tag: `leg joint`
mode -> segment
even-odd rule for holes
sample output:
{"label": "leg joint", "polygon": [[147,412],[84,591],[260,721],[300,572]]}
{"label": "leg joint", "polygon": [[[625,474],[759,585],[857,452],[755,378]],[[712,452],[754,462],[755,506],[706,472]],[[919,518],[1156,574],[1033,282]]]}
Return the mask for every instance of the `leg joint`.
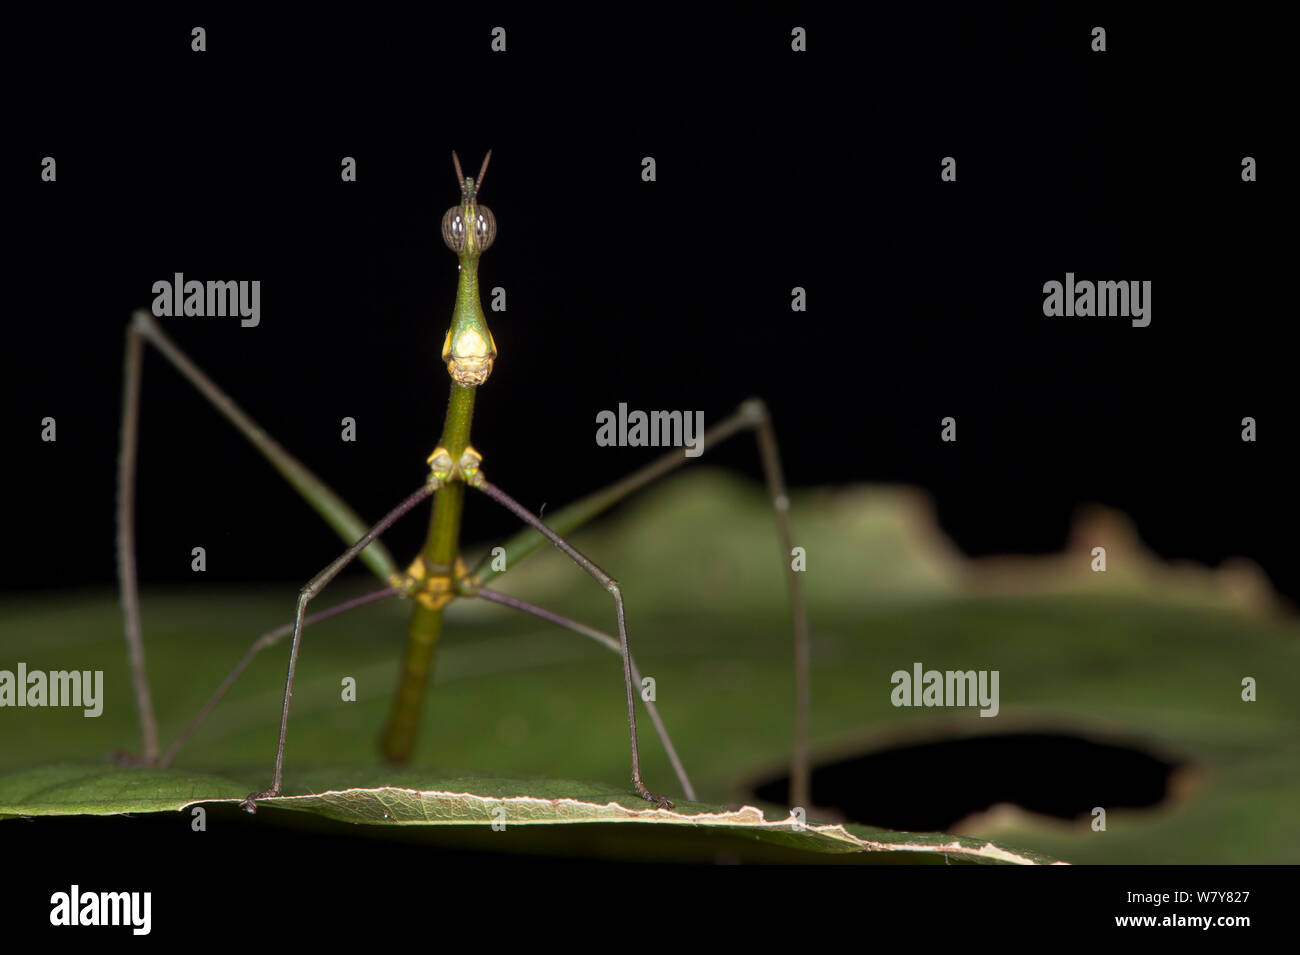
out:
{"label": "leg joint", "polygon": [[770,421],[770,415],[764,400],[754,395],[742,403],[739,409],[753,424],[760,424]]}
{"label": "leg joint", "polygon": [[146,333],[152,331],[155,326],[153,317],[151,313],[144,309],[138,309],[133,312],[132,317],[131,327],[138,332]]}

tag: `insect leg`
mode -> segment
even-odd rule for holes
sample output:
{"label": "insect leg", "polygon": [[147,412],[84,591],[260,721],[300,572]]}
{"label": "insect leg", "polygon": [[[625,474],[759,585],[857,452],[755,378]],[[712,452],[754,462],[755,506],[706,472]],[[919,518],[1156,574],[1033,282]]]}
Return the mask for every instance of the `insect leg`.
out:
{"label": "insect leg", "polygon": [[[615,652],[621,652],[618,639],[594,628],[518,598],[481,587],[474,595],[495,603],[525,612],[592,639]],[[696,800],[695,791],[654,702],[645,700],[646,707],[687,799]],[[634,659],[629,655],[632,680],[635,685],[641,685],[641,675]]]}
{"label": "insect leg", "polygon": [[355,543],[304,586],[299,593],[285,687],[273,779],[270,789],[250,794],[240,805],[249,812],[256,812],[256,800],[280,795],[282,787],[283,761],[289,711],[293,690],[295,671],[300,648],[305,612],[308,603],[316,596],[379,535],[433,492],[436,486],[430,481],[411,494],[380,520]]}
{"label": "insect leg", "polygon": [[620,650],[623,663],[631,749],[633,787],[641,797],[663,808],[671,808],[672,802],[663,796],[649,791],[642,780],[640,770],[634,695],[632,681],[632,666],[627,636],[623,598],[618,582],[552,530],[538,518],[503,491],[491,484],[478,471],[467,483],[483,492],[541,533],[609,592],[615,604]]}

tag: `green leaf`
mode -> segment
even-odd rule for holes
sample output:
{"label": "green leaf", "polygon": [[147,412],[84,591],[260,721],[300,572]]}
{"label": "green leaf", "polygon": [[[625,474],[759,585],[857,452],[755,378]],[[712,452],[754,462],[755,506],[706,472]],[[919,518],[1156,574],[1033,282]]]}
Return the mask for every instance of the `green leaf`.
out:
{"label": "green leaf", "polygon": [[[795,543],[808,551],[806,585],[813,635],[813,741],[820,761],[921,741],[1032,729],[1053,729],[1148,749],[1186,764],[1173,797],[1155,810],[1110,811],[1106,832],[1005,807],[963,821],[957,836],[930,836],[928,844],[1025,846],[1025,858],[1097,862],[1297,862],[1300,854],[1300,699],[1287,690],[1300,676],[1300,625],[1278,609],[1265,579],[1244,561],[1216,570],[1163,564],[1144,551],[1131,528],[1112,514],[1092,514],[1064,555],[1036,558],[964,559],[937,530],[923,495],[903,488],[855,487],[794,496]],[[372,819],[402,789],[404,805],[452,822],[447,794],[561,799],[652,814],[627,791],[628,759],[619,658],[593,643],[494,605],[462,601],[451,606],[412,770],[395,770],[379,761],[375,747],[396,678],[407,607],[394,600],[322,623],[306,634],[290,722],[283,804],[334,818]],[[753,803],[753,785],[785,770],[792,737],[792,674],[783,571],[768,504],[759,485],[734,475],[697,469],[646,493],[575,539],[624,585],[632,647],[644,674],[656,678],[660,709],[704,804],[678,804],[684,815]],[[166,773],[108,766],[99,761],[139,739],[115,594],[101,593],[10,598],[0,608],[0,668],[104,670],[104,709],[96,719],[67,708],[0,708],[0,813],[173,811],[196,801],[235,800],[270,783],[287,644],[264,652]],[[164,741],[174,737],[257,635],[291,619],[297,588],[276,588],[144,593],[143,614],[149,670]],[[928,666],[999,669],[1003,707],[997,719],[981,719],[974,710],[894,708],[890,674],[919,660]],[[499,579],[498,588],[599,626],[613,627],[609,596],[556,553],[548,550]],[[674,775],[645,720],[641,748],[647,784],[677,800]],[[326,591],[321,607],[372,586],[357,576]],[[914,843],[850,825],[847,833],[895,847]],[[1089,571],[1091,546],[1107,545],[1108,572]],[[1259,680],[1259,702],[1241,702],[1241,679]],[[358,702],[341,701],[342,678],[357,680]],[[785,811],[765,806],[764,840]],[[363,790],[325,806],[322,793]]]}
{"label": "green leaf", "polygon": [[[443,790],[386,786],[342,789],[262,800],[258,807],[309,812],[342,822],[386,826],[475,826],[479,828],[592,824],[632,826],[672,826],[694,831],[707,843],[715,833],[745,836],[789,850],[816,853],[899,853],[981,863],[1040,864],[1051,861],[1032,853],[1012,851],[976,840],[930,834],[902,833],[856,826],[806,824],[792,816],[767,818],[761,808],[746,806],[731,810],[687,802],[666,810],[651,806],[615,788],[564,780],[442,779]],[[181,811],[200,803],[238,803],[246,794],[244,786],[232,780],[180,772],[65,764],[0,775],[0,807],[5,815],[31,817],[76,814],[100,815],[133,812]]]}

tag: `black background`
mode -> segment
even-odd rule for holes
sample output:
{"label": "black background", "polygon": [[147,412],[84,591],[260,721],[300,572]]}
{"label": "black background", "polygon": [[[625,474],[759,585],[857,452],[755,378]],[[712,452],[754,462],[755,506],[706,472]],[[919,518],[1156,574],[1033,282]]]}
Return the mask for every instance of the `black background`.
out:
{"label": "black background", "polygon": [[[968,554],[1057,550],[1080,501],[1121,507],[1160,554],[1215,563],[1231,554],[1252,557],[1292,596],[1300,582],[1287,539],[1292,482],[1281,453],[1291,438],[1288,327],[1279,243],[1276,71],[1267,28],[1054,8],[1050,11],[688,18],[642,13],[626,20],[539,11],[508,17],[508,55],[488,51],[493,15],[329,14],[254,18],[215,12],[44,23],[17,34],[19,127],[5,149],[10,259],[4,376],[9,550],[3,579],[9,588],[110,584],[123,328],[159,278],[261,279],[263,322],[252,330],[231,319],[164,319],[166,330],[256,419],[371,520],[419,484],[441,426],[449,379],[437,358],[454,299],[455,262],[438,237],[439,216],[457,198],[449,151],[476,169],[485,148],[495,150],[482,198],[498,215],[500,238],[481,263],[483,285],[507,289],[508,311],[488,314],[501,358],[479,396],[474,439],[492,479],[532,507],[555,507],[624,474],[656,452],[595,447],[595,413],[608,408],[703,409],[713,422],[751,393],[764,396],[776,417],[790,483],[802,487],[860,481],[911,482],[933,491],[943,525]],[[156,353],[146,361],[140,499],[142,581],[188,582],[191,546],[208,547],[208,580],[305,580],[338,550],[338,541]],[[1141,330],[1120,319],[1045,319],[1042,284],[1069,271],[1082,278],[1152,280],[1153,323]],[[485,543],[514,529],[509,515],[473,502],[465,541]],[[389,534],[397,555],[414,552],[425,529],[417,518]],[[738,441],[715,460],[759,476],[754,450]],[[789,53],[790,17],[811,31],[807,55]],[[190,21],[208,26],[208,53],[189,51]],[[1090,52],[1090,27],[1104,18],[1110,49]],[[1241,156],[1258,158],[1261,182],[1240,182]],[[38,181],[42,156],[58,158],[58,183]],[[958,158],[958,183],[939,182],[940,158]],[[357,158],[359,182],[340,182],[340,157]],[[43,416],[57,417],[58,444],[38,440]],[[942,416],[957,417],[959,442],[939,441]],[[1259,443],[1239,441],[1244,415],[1259,421]],[[339,440],[342,417],[358,419],[359,442]],[[808,312],[789,311],[794,285],[808,289]],[[657,158],[658,182],[640,181],[644,155]]]}
{"label": "black background", "polygon": [[[261,279],[262,326],[243,330],[234,319],[169,319],[164,327],[254,417],[370,519],[418,486],[440,428],[449,380],[437,357],[454,298],[454,260],[438,238],[438,217],[456,198],[449,151],[475,168],[487,147],[495,151],[482,198],[496,212],[501,234],[480,268],[484,286],[508,289],[508,312],[488,314],[501,358],[479,396],[474,439],[492,479],[531,507],[558,506],[652,458],[653,450],[596,448],[594,418],[602,408],[703,409],[712,422],[752,393],[764,396],[776,417],[789,481],[798,488],[869,480],[917,484],[933,492],[944,527],[968,554],[1057,550],[1077,504],[1098,500],[1132,514],[1145,541],[1166,557],[1257,559],[1284,593],[1300,594],[1291,542],[1293,477],[1283,454],[1294,434],[1283,198],[1282,30],[1251,15],[1139,14],[1111,7],[813,12],[723,16],[640,7],[588,17],[537,7],[526,13],[374,10],[239,13],[216,7],[142,15],[53,11],[8,21],[5,56],[13,82],[3,156],[7,281],[3,374],[7,589],[110,585],[123,330],[158,278]],[[141,571],[145,585],[190,582],[190,547],[208,547],[208,581],[304,581],[339,550],[339,542],[156,353],[147,358],[140,485]],[[1041,285],[1070,271],[1081,278],[1152,280],[1153,323],[1044,318]],[[234,904],[270,907],[275,899],[233,854],[200,866]],[[106,835],[69,821],[26,824],[20,851]],[[333,840],[267,842],[261,832],[246,851],[293,853],[295,872],[332,857]],[[465,539],[484,542],[514,530],[510,517],[472,501]],[[1076,889],[1049,897],[1105,920],[1114,893]],[[414,519],[388,535],[398,556],[417,549],[424,527]],[[736,441],[715,460],[758,476],[753,450]],[[789,27],[809,28],[809,53],[789,52]],[[489,52],[489,29],[508,26],[509,54]],[[958,418],[958,444],[939,442],[939,419]],[[343,415],[359,420],[359,443],[338,440]],[[1260,182],[1240,182],[1242,156],[1258,158]],[[958,183],[939,182],[941,157],[957,157]],[[1090,28],[1108,28],[1108,52],[1089,52]],[[208,53],[190,52],[189,29],[207,27]],[[359,182],[339,181],[341,157],[357,157]],[[68,867],[52,857],[42,872],[66,888]],[[1245,415],[1259,420],[1259,443],[1238,440]],[[39,182],[43,156],[57,157],[58,183]],[[45,415],[58,418],[58,443],[38,440]],[[790,313],[794,285],[808,289],[809,311]],[[641,182],[640,160],[656,157],[658,182]],[[142,830],[154,848],[176,842],[156,826]],[[1025,907],[1003,917],[1018,925],[1046,909]],[[483,857],[439,857],[459,868]]]}

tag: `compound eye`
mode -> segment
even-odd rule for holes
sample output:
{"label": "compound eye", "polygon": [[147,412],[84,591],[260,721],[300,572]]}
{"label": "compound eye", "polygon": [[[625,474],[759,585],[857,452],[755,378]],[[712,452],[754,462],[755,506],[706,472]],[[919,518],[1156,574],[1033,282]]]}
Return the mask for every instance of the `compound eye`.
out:
{"label": "compound eye", "polygon": [[466,234],[465,222],[462,213],[462,207],[457,206],[448,209],[443,217],[441,229],[444,242],[449,249],[458,254],[464,250]]}
{"label": "compound eye", "polygon": [[477,217],[475,223],[475,244],[478,252],[484,252],[491,246],[495,238],[497,229],[495,217],[489,208],[482,205],[477,205]]}

